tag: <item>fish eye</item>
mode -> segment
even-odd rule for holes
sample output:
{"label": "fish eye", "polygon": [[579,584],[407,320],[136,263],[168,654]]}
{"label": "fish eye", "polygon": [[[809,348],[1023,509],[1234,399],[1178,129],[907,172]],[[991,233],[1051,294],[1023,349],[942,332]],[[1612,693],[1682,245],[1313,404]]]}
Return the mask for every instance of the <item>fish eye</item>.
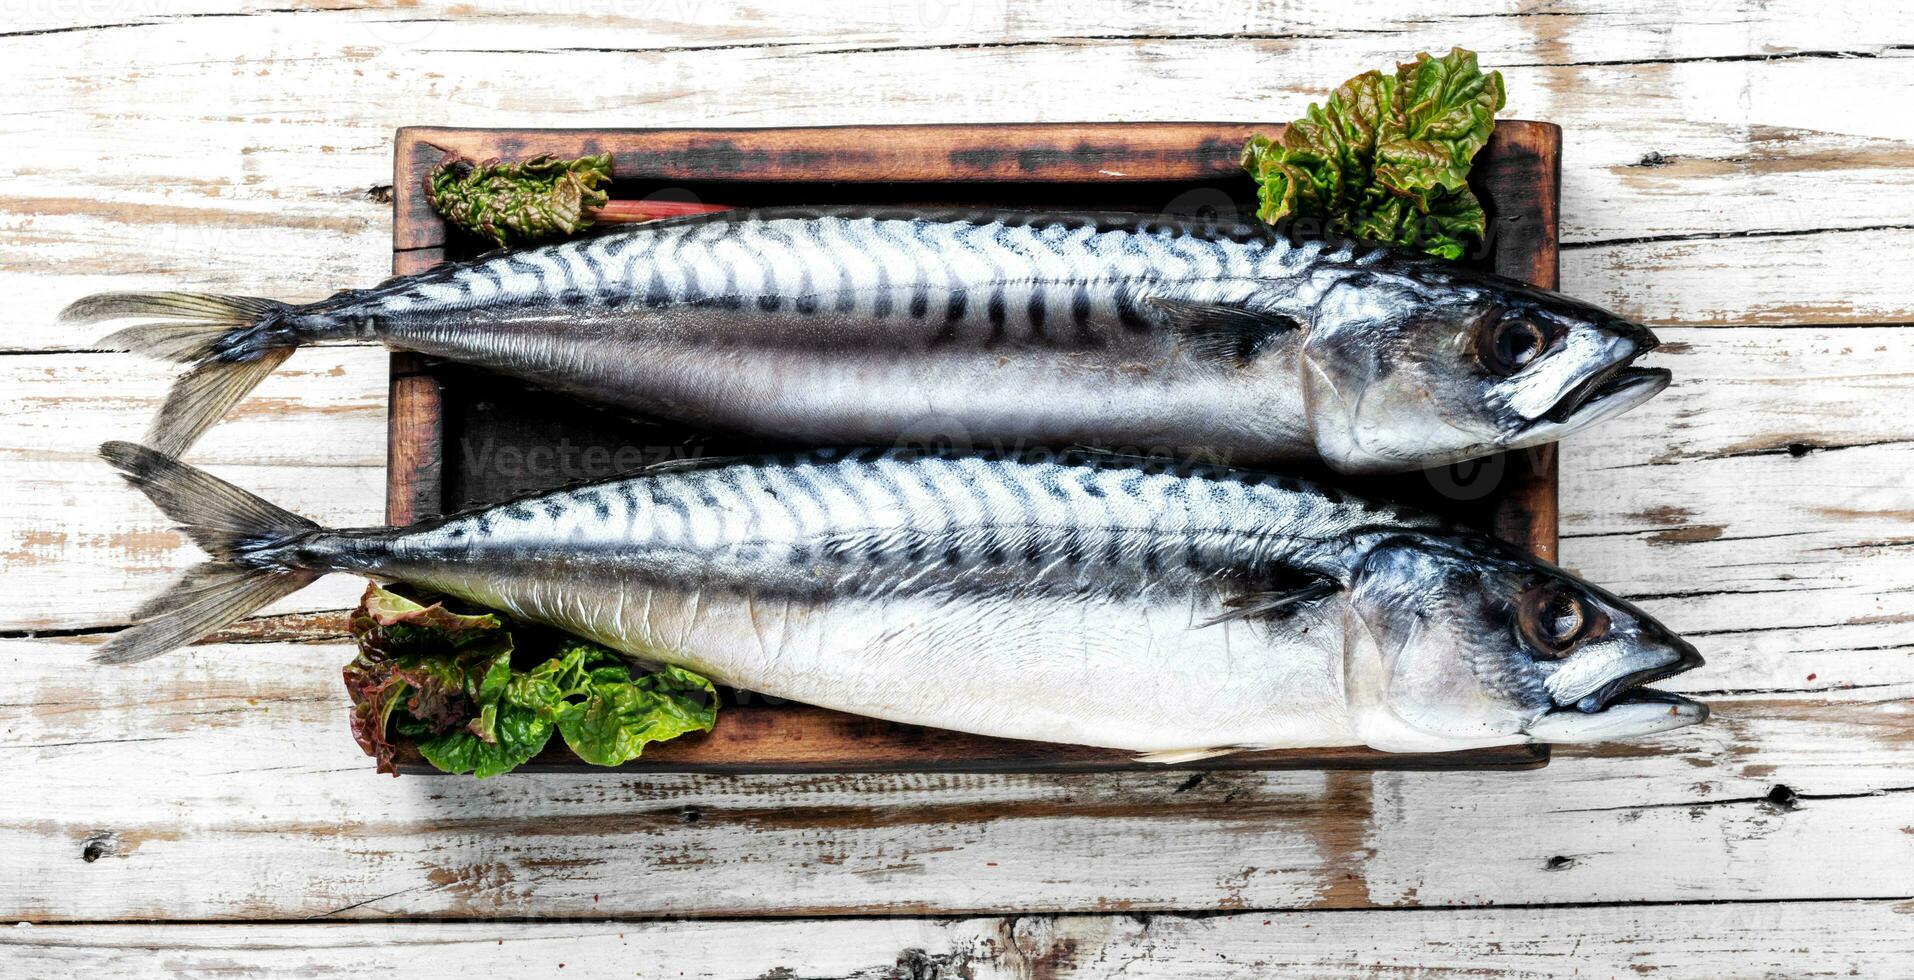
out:
{"label": "fish eye", "polygon": [[1520,629],[1528,643],[1539,656],[1550,659],[1557,659],[1567,655],[1594,630],[1597,613],[1591,613],[1580,597],[1567,590],[1549,586],[1542,586],[1530,590],[1523,598],[1518,618]]}
{"label": "fish eye", "polygon": [[1490,370],[1505,377],[1514,374],[1541,356],[1551,340],[1548,331],[1532,319],[1518,315],[1509,315],[1492,322],[1481,336],[1481,359]]}

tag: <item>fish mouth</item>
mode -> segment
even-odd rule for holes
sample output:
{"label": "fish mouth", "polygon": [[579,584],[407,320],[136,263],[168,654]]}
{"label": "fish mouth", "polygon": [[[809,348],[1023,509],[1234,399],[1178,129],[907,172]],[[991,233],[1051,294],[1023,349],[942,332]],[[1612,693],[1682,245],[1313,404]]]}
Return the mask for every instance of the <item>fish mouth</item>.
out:
{"label": "fish mouth", "polygon": [[1648,688],[1647,684],[1683,673],[1703,665],[1706,661],[1693,646],[1683,641],[1679,641],[1677,658],[1669,664],[1642,669],[1619,677],[1580,699],[1571,706],[1559,706],[1556,710],[1574,710],[1589,714],[1602,711],[1615,704],[1648,701],[1659,703],[1695,703],[1676,695]]}
{"label": "fish mouth", "polygon": [[1660,346],[1660,340],[1647,328],[1637,324],[1616,321],[1606,326],[1610,363],[1593,371],[1562,394],[1548,410],[1533,418],[1530,437],[1542,433],[1555,437],[1633,409],[1666,389],[1672,380],[1672,372],[1662,368],[1640,368],[1633,366],[1636,360]]}
{"label": "fish mouth", "polygon": [[1694,669],[1705,662],[1699,653],[1688,643],[1678,640],[1677,658],[1668,664],[1636,671],[1616,679],[1571,704],[1554,706],[1528,729],[1531,739],[1547,742],[1580,743],[1653,734],[1704,722],[1711,710],[1701,702],[1645,685]]}
{"label": "fish mouth", "polygon": [[1680,706],[1693,706],[1705,714],[1708,710],[1705,704],[1674,693],[1643,687],[1639,687],[1624,691],[1612,698],[1608,706],[1635,704],[1662,704]]}
{"label": "fish mouth", "polygon": [[1638,368],[1632,366],[1633,356],[1595,373],[1568,391],[1542,418],[1558,426],[1585,425],[1624,413],[1644,403],[1667,388],[1672,381],[1672,372],[1663,368]]}

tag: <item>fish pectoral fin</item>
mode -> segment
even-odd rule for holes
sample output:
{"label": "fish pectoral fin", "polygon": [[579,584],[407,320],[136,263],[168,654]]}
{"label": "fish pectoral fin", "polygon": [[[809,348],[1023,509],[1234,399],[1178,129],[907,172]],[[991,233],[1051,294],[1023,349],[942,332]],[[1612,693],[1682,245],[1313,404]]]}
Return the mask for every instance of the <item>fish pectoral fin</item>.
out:
{"label": "fish pectoral fin", "polygon": [[1134,761],[1141,763],[1169,765],[1193,762],[1254,749],[1256,746],[1233,745],[1228,746],[1193,748],[1165,749],[1139,753],[1134,756]]}
{"label": "fish pectoral fin", "polygon": [[1283,611],[1296,605],[1327,597],[1341,590],[1341,585],[1333,579],[1317,579],[1303,586],[1280,591],[1264,591],[1252,592],[1230,598],[1223,603],[1231,609],[1198,624],[1198,629],[1226,622],[1263,616]]}
{"label": "fish pectoral fin", "polygon": [[1271,339],[1285,332],[1302,328],[1302,322],[1289,315],[1274,311],[1252,309],[1234,305],[1199,303],[1151,296],[1147,302],[1164,313],[1172,327],[1201,352],[1241,364],[1250,361],[1267,348]]}

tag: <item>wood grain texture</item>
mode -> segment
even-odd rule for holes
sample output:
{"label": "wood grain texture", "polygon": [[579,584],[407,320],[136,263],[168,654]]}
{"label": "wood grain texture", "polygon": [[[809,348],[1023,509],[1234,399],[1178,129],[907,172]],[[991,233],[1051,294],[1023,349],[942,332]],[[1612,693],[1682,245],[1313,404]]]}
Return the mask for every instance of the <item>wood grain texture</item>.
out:
{"label": "wood grain texture", "polygon": [[445,443],[439,379],[424,369],[418,356],[396,352],[391,358],[387,419],[387,490],[384,523],[400,527],[442,513],[439,503],[440,472],[444,464]]}
{"label": "wood grain texture", "polygon": [[[0,569],[11,587],[0,604],[0,630],[74,630],[124,622],[131,609],[200,557],[192,545],[97,458],[97,446],[109,439],[139,439],[176,373],[175,367],[121,354],[50,354],[0,357],[0,501]],[[350,347],[299,350],[194,449],[194,458],[216,474],[334,527],[379,524],[384,500],[386,355],[381,349]],[[350,580],[337,577],[272,604],[266,613],[348,608],[362,589]]]}
{"label": "wood grain texture", "polygon": [[[733,126],[1284,117],[1351,72],[1460,41],[1506,72],[1512,113],[1563,125],[1562,288],[1658,324],[1679,383],[1656,402],[1568,442],[1562,474],[1562,560],[1696,637],[1711,663],[1681,681],[1721,709],[1708,726],[1519,773],[1212,773],[1161,774],[535,777],[478,783],[373,777],[342,729],[337,611],[359,591],[350,578],[323,583],[149,673],[102,674],[81,663],[92,637],[5,641],[8,695],[0,700],[0,915],[16,920],[235,918],[241,926],[46,926],[1,931],[7,976],[285,974],[441,961],[464,973],[567,953],[565,971],[707,975],[897,975],[903,949],[941,956],[977,939],[974,975],[1239,975],[1273,965],[1316,976],[1907,974],[1910,622],[1914,622],[1914,424],[1903,407],[1913,386],[1914,116],[1891,108],[1914,83],[1914,8],[1858,2],[1397,3],[1327,0],[1223,6],[1198,0],[831,4],[787,16],[751,3],[564,5],[185,3],[15,3],[0,24],[0,289],[8,298],[0,371],[0,630],[105,629],[194,555],[142,500],[101,473],[90,446],[141,432],[171,370],[86,349],[94,334],[53,324],[56,309],[87,291],[183,287],[308,300],[388,273],[392,132],[420,120],[467,126]],[[219,473],[329,523],[376,524],[382,515],[387,356],[375,348],[303,351],[194,452]],[[1075,918],[656,923],[634,949],[584,918],[1021,909],[1098,912]],[[558,923],[256,924],[323,914],[564,918]],[[1032,933],[1012,954],[991,931]],[[1218,913],[1321,905],[1368,910]]]}
{"label": "wood grain texture", "polygon": [[696,978],[787,977],[1052,980],[1122,976],[1230,980],[1247,976],[1302,976],[1331,980],[1403,975],[1434,980],[1491,976],[1505,980],[1568,977],[1892,976],[1914,958],[1909,902],[1859,901],[1558,909],[1458,910],[1365,913],[1255,912],[1202,916],[1009,916],[951,920],[905,916],[798,922],[367,923],[256,926],[180,925],[55,926],[0,932],[0,959],[28,976],[153,977],[472,974],[618,978],[656,976]]}

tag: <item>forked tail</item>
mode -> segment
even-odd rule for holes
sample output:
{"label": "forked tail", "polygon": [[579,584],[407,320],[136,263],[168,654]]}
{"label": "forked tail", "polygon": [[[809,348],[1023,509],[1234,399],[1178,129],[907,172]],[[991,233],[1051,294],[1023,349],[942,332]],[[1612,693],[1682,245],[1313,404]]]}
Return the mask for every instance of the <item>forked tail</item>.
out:
{"label": "forked tail", "polygon": [[195,365],[175,383],[143,441],[168,456],[178,456],[292,353],[300,341],[289,319],[293,306],[264,298],[170,292],[152,293],[100,293],[74,302],[59,315],[63,322],[92,323],[125,318],[151,318],[155,320],[123,328],[98,342],[103,348],[131,351]]}
{"label": "forked tail", "polygon": [[151,448],[127,442],[108,442],[101,447],[101,456],[144,493],[213,559],[194,567],[134,612],[135,625],[111,638],[93,658],[99,663],[126,664],[146,660],[199,638],[309,584],[325,572],[295,563],[286,546],[322,530],[317,524]]}

